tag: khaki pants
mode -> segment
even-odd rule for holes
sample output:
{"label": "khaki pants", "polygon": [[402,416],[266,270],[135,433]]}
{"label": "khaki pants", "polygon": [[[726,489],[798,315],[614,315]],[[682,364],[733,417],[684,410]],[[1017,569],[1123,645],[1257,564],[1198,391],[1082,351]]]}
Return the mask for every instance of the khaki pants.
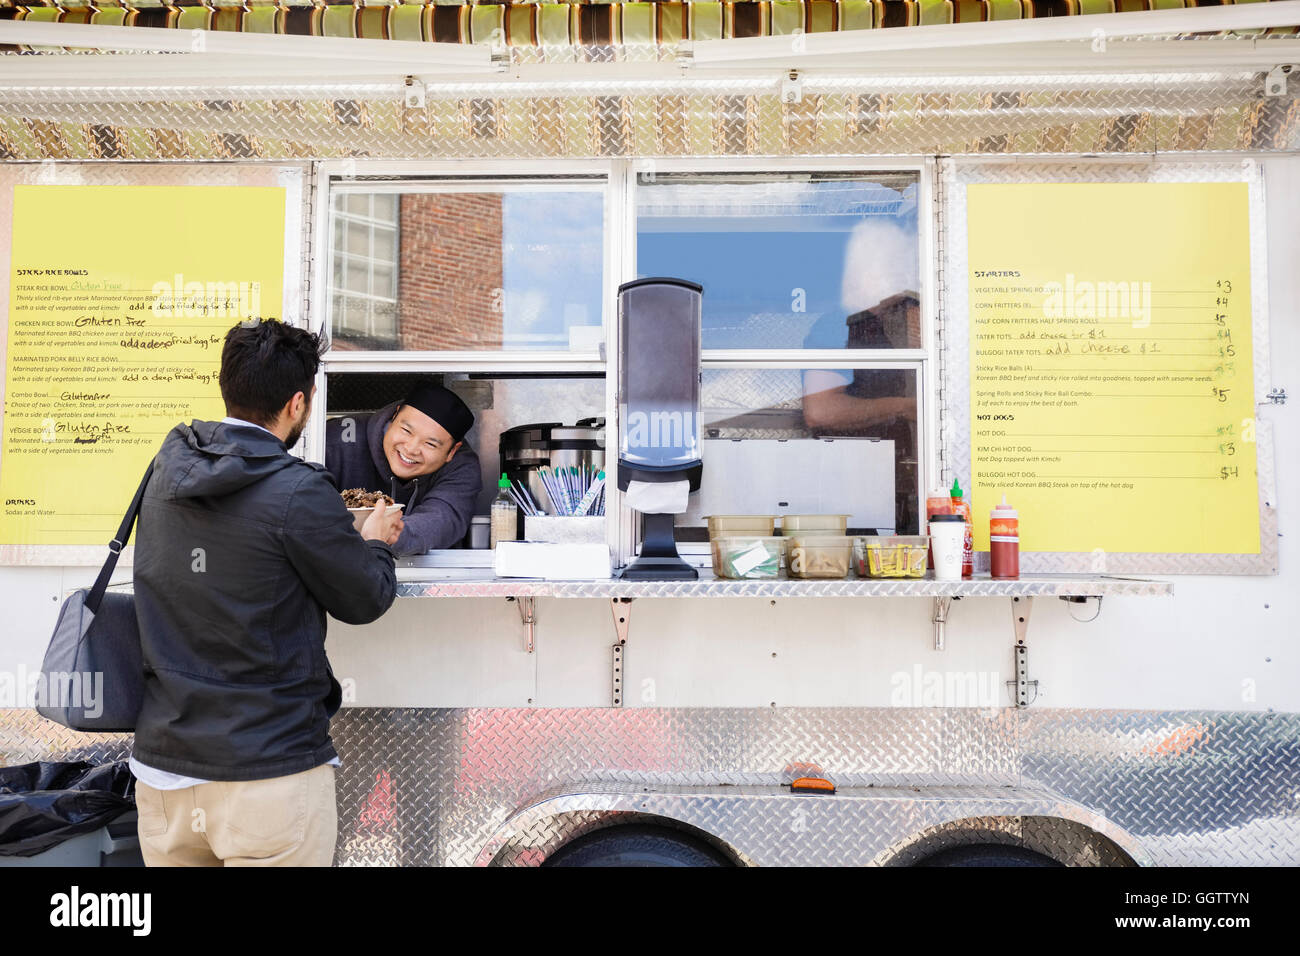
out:
{"label": "khaki pants", "polygon": [[139,816],[138,833],[146,866],[331,866],[337,838],[337,809],[335,797],[335,767],[325,764],[298,774],[252,781],[207,783],[176,790],[159,791],[137,780],[136,795]]}

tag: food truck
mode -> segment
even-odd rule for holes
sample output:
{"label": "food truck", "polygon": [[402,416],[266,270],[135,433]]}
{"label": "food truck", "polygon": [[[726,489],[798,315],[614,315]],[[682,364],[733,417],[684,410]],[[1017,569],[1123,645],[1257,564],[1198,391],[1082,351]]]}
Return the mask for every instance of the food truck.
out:
{"label": "food truck", "polygon": [[[4,2],[0,19],[0,252],[5,262],[0,540],[0,763],[126,757],[131,735],[74,733],[36,715],[31,696],[60,603],[93,579],[144,466],[176,421],[220,419],[219,344],[233,322],[271,316],[329,336],[309,425],[296,454],[323,461],[327,421],[369,415],[432,379],[470,406],[484,489],[460,546],[398,557],[398,600],[372,625],[330,624],[327,650],[345,699],[330,728],[340,754],[338,864],[1011,865],[1300,864],[1300,657],[1296,649],[1300,437],[1286,379],[1300,357],[1300,3],[1262,2],[1203,7],[1181,0],[791,0],[619,3]],[[970,516],[972,574],[942,581],[897,538],[925,535],[956,481]],[[1019,515],[1019,576],[990,576],[990,511],[1004,499]],[[603,502],[570,517],[540,472],[604,471]],[[486,525],[501,476],[543,514],[518,516],[515,541],[487,547]],[[653,336],[637,280],[665,278],[684,297],[683,325]],[[678,573],[624,573],[665,549]],[[659,386],[686,392],[681,406],[654,407]],[[112,586],[131,587],[129,546]]]}

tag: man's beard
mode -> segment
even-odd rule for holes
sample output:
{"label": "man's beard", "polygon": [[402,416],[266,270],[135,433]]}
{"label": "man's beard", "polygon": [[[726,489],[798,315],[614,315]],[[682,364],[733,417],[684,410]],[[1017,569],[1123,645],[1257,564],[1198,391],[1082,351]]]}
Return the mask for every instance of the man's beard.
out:
{"label": "man's beard", "polygon": [[285,444],[287,448],[291,448],[297,443],[305,429],[310,413],[310,404],[308,403],[304,408],[301,418],[294,426],[285,440]]}

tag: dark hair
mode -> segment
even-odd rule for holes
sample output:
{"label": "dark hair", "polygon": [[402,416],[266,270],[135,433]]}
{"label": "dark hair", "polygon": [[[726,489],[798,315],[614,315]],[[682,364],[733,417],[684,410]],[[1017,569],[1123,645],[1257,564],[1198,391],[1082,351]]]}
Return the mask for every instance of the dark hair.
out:
{"label": "dark hair", "polygon": [[223,348],[219,384],[228,415],[265,426],[272,424],[285,405],[300,390],[310,399],[312,386],[326,343],[322,336],[284,323],[276,319],[242,321],[228,331]]}

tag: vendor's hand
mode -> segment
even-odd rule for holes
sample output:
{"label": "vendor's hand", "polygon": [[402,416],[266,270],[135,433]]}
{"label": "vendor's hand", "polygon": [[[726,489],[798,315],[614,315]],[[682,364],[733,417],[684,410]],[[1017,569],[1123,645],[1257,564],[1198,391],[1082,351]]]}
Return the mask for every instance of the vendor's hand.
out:
{"label": "vendor's hand", "polygon": [[391,545],[395,544],[404,527],[401,508],[388,513],[388,506],[381,500],[362,525],[361,536],[367,540],[379,540]]}

